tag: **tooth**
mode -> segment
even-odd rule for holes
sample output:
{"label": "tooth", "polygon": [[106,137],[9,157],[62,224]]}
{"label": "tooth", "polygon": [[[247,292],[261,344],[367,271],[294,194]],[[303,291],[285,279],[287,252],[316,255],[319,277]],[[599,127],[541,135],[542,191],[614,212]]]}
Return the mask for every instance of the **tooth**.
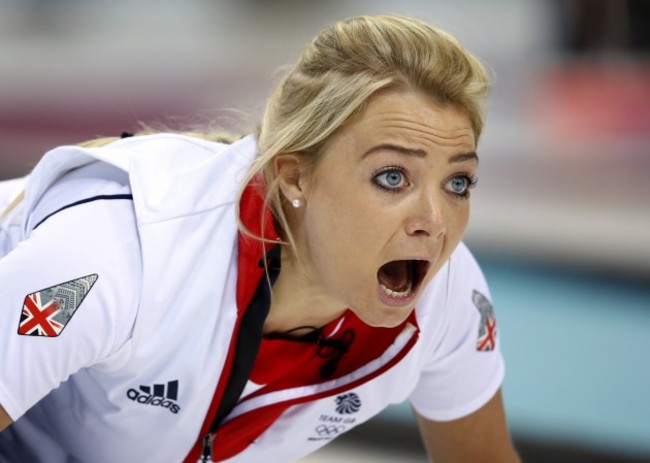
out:
{"label": "tooth", "polygon": [[400,292],[392,290],[388,288],[382,284],[380,285],[385,294],[389,296],[398,298],[401,297],[405,297],[409,295],[411,291],[412,287],[412,283],[411,285],[410,281],[407,287],[404,291]]}

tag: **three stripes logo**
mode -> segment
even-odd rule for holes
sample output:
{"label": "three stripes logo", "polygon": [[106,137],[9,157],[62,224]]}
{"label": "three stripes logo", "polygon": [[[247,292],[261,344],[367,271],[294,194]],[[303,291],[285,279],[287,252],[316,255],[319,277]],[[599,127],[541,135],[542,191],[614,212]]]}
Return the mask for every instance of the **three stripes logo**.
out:
{"label": "three stripes logo", "polygon": [[179,383],[177,379],[163,384],[155,384],[152,386],[139,385],[139,390],[132,388],[127,391],[127,397],[134,402],[167,408],[172,413],[177,414],[180,410],[180,406],[176,403],[178,396],[178,391]]}

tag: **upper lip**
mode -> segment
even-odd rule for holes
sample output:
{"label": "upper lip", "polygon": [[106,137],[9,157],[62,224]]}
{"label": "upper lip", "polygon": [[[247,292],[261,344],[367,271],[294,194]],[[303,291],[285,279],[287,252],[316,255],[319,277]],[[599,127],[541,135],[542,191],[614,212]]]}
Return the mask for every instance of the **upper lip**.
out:
{"label": "upper lip", "polygon": [[402,261],[424,261],[430,266],[432,262],[432,259],[428,257],[418,256],[409,256],[407,257],[400,257],[387,260],[381,263],[379,267],[380,268],[384,265],[385,265],[391,262]]}

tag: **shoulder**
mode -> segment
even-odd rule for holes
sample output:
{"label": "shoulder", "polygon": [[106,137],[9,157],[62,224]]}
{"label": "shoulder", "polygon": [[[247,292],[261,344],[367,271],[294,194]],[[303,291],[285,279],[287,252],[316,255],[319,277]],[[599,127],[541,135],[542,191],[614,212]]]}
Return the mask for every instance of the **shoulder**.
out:
{"label": "shoulder", "polygon": [[504,376],[504,365],[500,349],[496,317],[492,307],[488,285],[476,260],[467,247],[461,243],[423,297],[421,309],[417,312],[421,333],[418,349],[422,373],[418,385],[411,396],[411,400],[418,413],[432,420],[449,420],[459,418],[475,411],[486,403],[498,389]]}
{"label": "shoulder", "polygon": [[257,153],[256,140],[251,135],[230,145],[222,144],[180,135],[160,134],[161,135],[143,137],[128,144],[112,147],[128,150],[128,165],[129,179],[133,192],[136,209],[140,223],[154,223],[185,216],[200,214],[234,202],[244,180]]}
{"label": "shoulder", "polygon": [[476,278],[483,279],[483,274],[479,265],[475,257],[468,247],[464,242],[461,242],[451,256],[449,260],[449,270],[452,281],[458,284],[464,282],[471,281],[473,282]]}
{"label": "shoulder", "polygon": [[[35,203],[26,217],[28,233],[37,228],[47,219],[67,209],[86,204],[97,202],[94,206],[101,205],[100,201],[123,200],[132,200],[128,176],[126,172],[112,165],[95,161],[64,173],[56,180],[48,186]],[[127,208],[127,215],[131,209]]]}
{"label": "shoulder", "polygon": [[[61,146],[47,153],[32,172],[26,187],[25,210],[32,211],[39,206],[45,193],[51,199],[54,195],[53,190],[63,177],[75,181],[59,188],[70,198],[72,186],[83,189],[126,187],[133,196],[136,214],[141,223],[162,220],[212,209],[222,204],[234,201],[238,190],[257,152],[255,137],[249,136],[229,145],[180,134],[162,133],[121,139],[102,147]],[[35,225],[37,221],[26,223],[26,229]]]}
{"label": "shoulder", "polygon": [[[427,352],[426,358],[442,358],[465,342],[477,348],[479,340],[477,336],[485,322],[494,318],[489,288],[480,266],[466,245],[461,243],[438,274],[426,289],[417,307],[417,318],[423,340],[421,347]],[[493,340],[490,345],[481,350],[494,350],[495,346]],[[468,347],[468,351],[475,349]]]}
{"label": "shoulder", "polygon": [[489,296],[489,290],[482,271],[476,259],[465,243],[461,242],[454,251],[446,263],[425,289],[417,307],[418,319],[432,315],[439,318],[448,312],[451,306],[468,297],[471,302],[472,292],[476,290]]}
{"label": "shoulder", "polygon": [[178,166],[188,168],[210,160],[221,159],[232,160],[242,156],[251,158],[256,152],[256,139],[252,136],[248,136],[231,144],[217,142],[193,136],[171,133],[160,133],[156,134],[137,136],[121,139],[100,148],[80,148],[93,155],[108,161],[117,158],[121,159],[125,158],[129,161],[121,167],[128,171],[135,164],[149,160],[155,160],[155,164],[148,166],[154,170],[157,166],[159,170],[165,169],[171,166]]}

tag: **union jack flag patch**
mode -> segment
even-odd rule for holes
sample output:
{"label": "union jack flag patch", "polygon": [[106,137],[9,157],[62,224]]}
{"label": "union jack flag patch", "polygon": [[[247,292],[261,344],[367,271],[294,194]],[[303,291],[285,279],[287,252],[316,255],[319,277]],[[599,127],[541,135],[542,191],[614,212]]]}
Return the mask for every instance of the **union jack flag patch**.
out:
{"label": "union jack flag patch", "polygon": [[50,337],[57,337],[63,330],[95,283],[98,278],[98,274],[93,274],[44,289],[26,296],[24,302],[18,330],[18,335],[24,335]]}
{"label": "union jack flag patch", "polygon": [[472,301],[479,311],[481,316],[479,325],[478,336],[476,346],[476,351],[490,351],[494,350],[496,346],[497,324],[492,305],[491,303],[483,294],[478,291],[474,290],[472,296]]}

